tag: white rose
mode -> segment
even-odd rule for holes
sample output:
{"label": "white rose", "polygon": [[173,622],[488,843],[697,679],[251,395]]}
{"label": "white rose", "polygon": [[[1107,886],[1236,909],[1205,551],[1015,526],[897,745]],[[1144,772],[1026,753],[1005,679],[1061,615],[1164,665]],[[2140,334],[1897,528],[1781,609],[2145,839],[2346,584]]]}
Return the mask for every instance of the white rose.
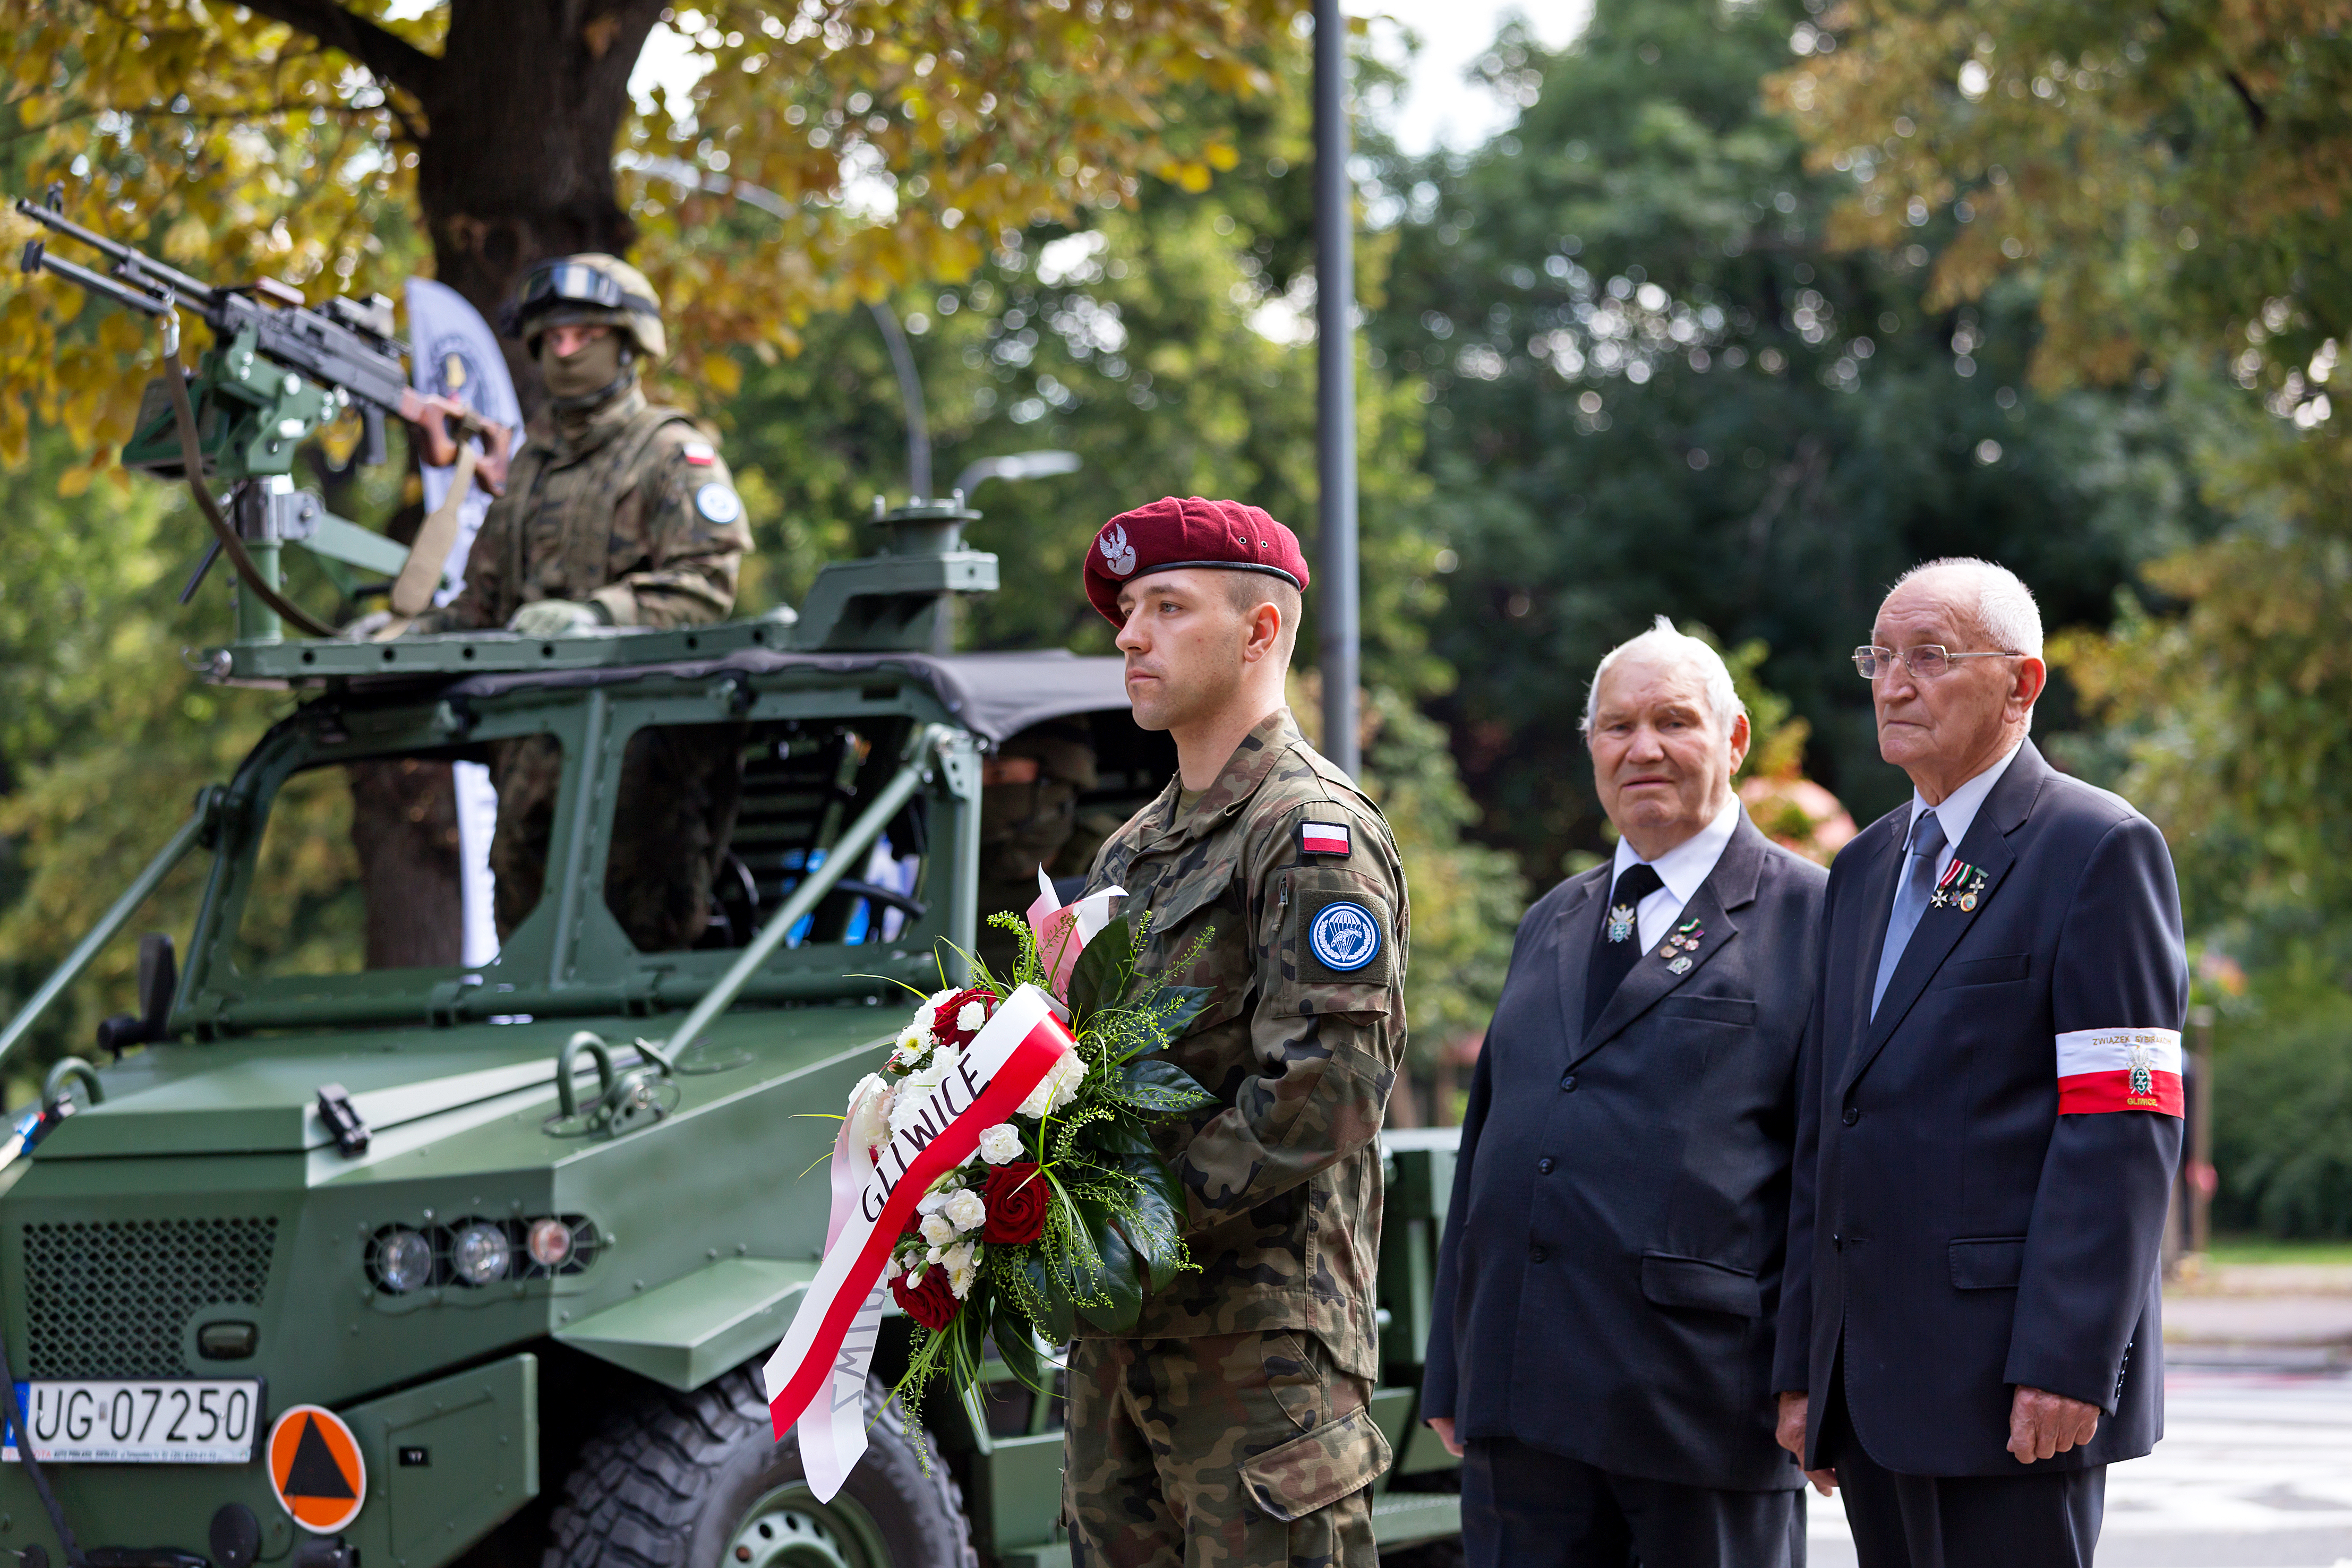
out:
{"label": "white rose", "polygon": [[964,1004],[958,1013],[956,1019],[956,1027],[959,1031],[968,1034],[974,1034],[986,1023],[988,1016],[987,1009],[979,1001],[971,1001]]}
{"label": "white rose", "polygon": [[940,1265],[948,1270],[951,1293],[959,1300],[968,1297],[977,1275],[979,1249],[971,1243],[964,1243],[943,1250]]}
{"label": "white rose", "polygon": [[1066,1051],[1018,1107],[1018,1113],[1034,1118],[1041,1118],[1069,1104],[1076,1097],[1086,1071],[1085,1061],[1074,1051]]}
{"label": "white rose", "polygon": [[869,1074],[853,1090],[848,1113],[849,1127],[853,1144],[859,1148],[871,1149],[887,1142],[891,1134],[889,1113],[895,1092],[893,1087],[877,1074]]}
{"label": "white rose", "polygon": [[986,1218],[986,1206],[978,1193],[966,1189],[955,1193],[940,1211],[960,1231],[975,1231],[984,1224]]}
{"label": "white rose", "polygon": [[942,1248],[952,1243],[957,1236],[956,1228],[945,1216],[939,1214],[927,1215],[921,1221],[919,1228],[924,1240],[935,1248]]}
{"label": "white rose", "polygon": [[1018,1129],[1010,1124],[1000,1124],[983,1131],[980,1137],[979,1151],[983,1160],[990,1165],[1002,1165],[1018,1160],[1024,1151]]}

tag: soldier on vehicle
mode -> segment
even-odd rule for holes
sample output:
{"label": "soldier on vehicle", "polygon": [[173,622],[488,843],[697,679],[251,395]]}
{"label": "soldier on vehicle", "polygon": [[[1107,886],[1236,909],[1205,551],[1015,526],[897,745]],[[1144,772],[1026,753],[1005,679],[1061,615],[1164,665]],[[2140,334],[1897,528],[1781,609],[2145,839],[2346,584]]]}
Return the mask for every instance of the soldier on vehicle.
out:
{"label": "soldier on vehicle", "polygon": [[1050,876],[1084,873],[1087,862],[1064,854],[1077,827],[1077,800],[1097,783],[1096,758],[1089,734],[1082,722],[1053,721],[1015,733],[982,766],[979,925],[975,935],[976,955],[999,975],[1009,974],[1019,951],[1016,937],[986,923],[995,912],[1024,913],[1038,895],[1037,873],[1042,868]]}
{"label": "soldier on vehicle", "polygon": [[1210,990],[1212,1001],[1169,1056],[1224,1103],[1162,1144],[1187,1196],[1186,1239],[1197,1269],[1145,1300],[1134,1328],[1115,1337],[1082,1326],[1070,1357],[1066,1487],[1074,1564],[1374,1565],[1369,1489],[1391,1458],[1368,1404],[1378,1364],[1374,1286],[1383,1188],[1378,1134],[1406,1040],[1402,998],[1410,919],[1399,851],[1377,806],[1304,741],[1283,697],[1307,570],[1293,533],[1258,508],[1232,502],[1170,498],[1111,520],[1086,560],[1088,599],[1116,625],[1135,720],[1175,740],[1181,776],[1102,846],[1087,885],[1128,889],[1125,915],[1151,917],[1139,970]]}
{"label": "soldier on vehicle", "polygon": [[[640,367],[667,354],[659,302],[642,273],[613,256],[587,253],[536,266],[500,325],[524,340],[551,394],[469,550],[464,591],[447,606],[418,619],[412,632],[505,627],[534,638],[591,633],[603,627],[673,627],[717,622],[732,612],[741,559],[751,544],[740,501],[711,438],[682,410],[650,403],[639,385]],[[689,947],[707,924],[713,865],[730,831],[740,769],[731,746],[648,730],[632,739],[622,782],[622,800],[642,802],[652,815],[617,822],[606,895],[616,917],[641,951]],[[493,759],[499,815],[491,852],[497,926],[501,942],[540,900],[562,758],[552,738],[505,742]]]}

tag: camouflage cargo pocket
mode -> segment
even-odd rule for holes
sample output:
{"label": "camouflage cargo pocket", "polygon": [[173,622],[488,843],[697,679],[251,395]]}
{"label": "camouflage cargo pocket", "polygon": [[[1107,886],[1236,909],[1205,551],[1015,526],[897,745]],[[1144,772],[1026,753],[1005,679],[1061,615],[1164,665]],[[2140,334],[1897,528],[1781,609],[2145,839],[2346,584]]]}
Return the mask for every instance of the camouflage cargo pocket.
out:
{"label": "camouflage cargo pocket", "polygon": [[1271,1518],[1297,1522],[1368,1488],[1390,1466],[1391,1450],[1367,1407],[1360,1406],[1342,1416],[1251,1458],[1239,1469],[1244,1488],[1252,1502]]}

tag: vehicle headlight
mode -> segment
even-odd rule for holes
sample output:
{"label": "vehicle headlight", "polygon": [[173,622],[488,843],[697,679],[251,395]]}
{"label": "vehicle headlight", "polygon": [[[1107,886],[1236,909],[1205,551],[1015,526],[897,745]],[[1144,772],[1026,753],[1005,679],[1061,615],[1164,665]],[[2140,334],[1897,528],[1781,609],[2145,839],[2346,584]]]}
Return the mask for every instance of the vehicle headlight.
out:
{"label": "vehicle headlight", "polygon": [[562,1219],[548,1216],[532,1221],[529,1228],[526,1245],[530,1260],[540,1267],[551,1270],[560,1268],[571,1259],[574,1249],[574,1239],[572,1227]]}
{"label": "vehicle headlight", "polygon": [[434,1248],[425,1236],[408,1228],[394,1228],[380,1235],[375,1245],[374,1271],[380,1287],[394,1294],[406,1294],[429,1284],[434,1268]]}
{"label": "vehicle headlight", "polygon": [[489,1285],[508,1276],[511,1261],[511,1249],[509,1239],[501,1228],[477,1220],[457,1230],[450,1246],[450,1260],[453,1274],[460,1282],[476,1287]]}

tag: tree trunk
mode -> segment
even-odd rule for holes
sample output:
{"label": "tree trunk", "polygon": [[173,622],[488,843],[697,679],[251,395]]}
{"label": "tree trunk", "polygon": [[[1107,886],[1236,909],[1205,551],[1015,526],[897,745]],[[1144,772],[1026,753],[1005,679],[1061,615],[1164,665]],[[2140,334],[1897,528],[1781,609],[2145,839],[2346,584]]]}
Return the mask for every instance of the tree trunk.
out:
{"label": "tree trunk", "polygon": [[[546,257],[587,251],[623,255],[635,241],[635,226],[617,203],[612,161],[628,100],[627,79],[663,7],[661,0],[453,0],[448,42],[429,90],[417,92],[429,124],[419,148],[418,193],[440,279],[462,294],[494,324],[530,266]],[[544,394],[519,341],[505,344],[510,371],[526,413],[535,412]]]}

